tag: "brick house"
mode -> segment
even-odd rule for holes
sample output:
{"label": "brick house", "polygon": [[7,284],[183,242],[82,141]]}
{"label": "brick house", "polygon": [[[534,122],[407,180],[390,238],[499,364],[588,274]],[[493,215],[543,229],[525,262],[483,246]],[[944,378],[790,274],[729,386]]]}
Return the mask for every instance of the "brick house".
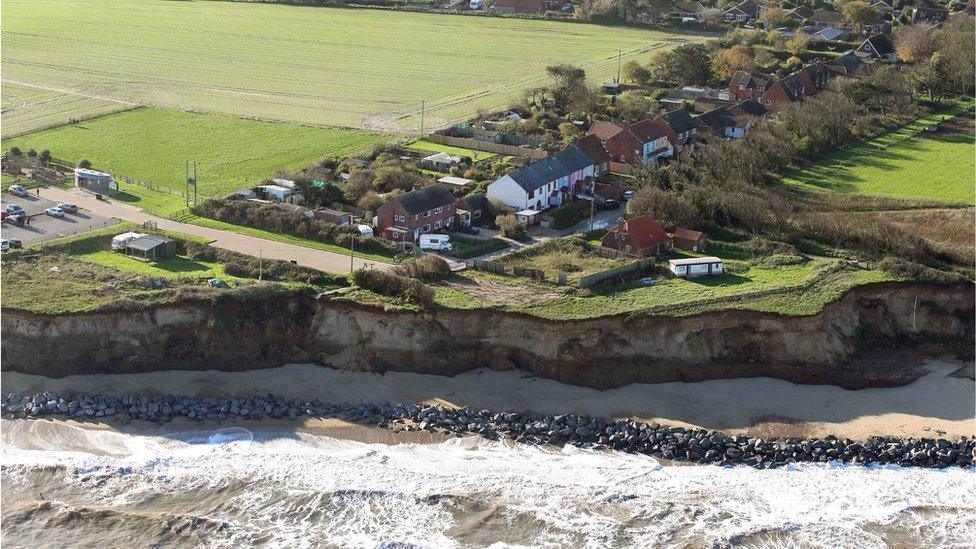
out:
{"label": "brick house", "polygon": [[773,75],[762,73],[743,71],[736,71],[733,75],[727,87],[730,96],[737,101],[741,101],[749,99],[758,99],[776,82],[777,78]]}
{"label": "brick house", "polygon": [[692,146],[694,138],[698,135],[699,126],[687,111],[683,109],[676,109],[654,119],[653,123],[662,132],[666,135],[671,146],[675,154],[680,154],[684,149]]}
{"label": "brick house", "polygon": [[707,246],[707,236],[702,232],[681,228],[677,228],[673,234],[673,244],[674,248],[697,252],[701,252],[705,250]]}
{"label": "brick house", "polygon": [[583,152],[592,162],[594,166],[593,177],[598,178],[602,177],[610,172],[609,164],[611,159],[609,154],[598,136],[590,134],[579,138],[573,141],[572,146]]}
{"label": "brick house", "polygon": [[644,120],[634,124],[616,123],[601,121],[594,122],[589,129],[589,135],[598,137],[609,155],[611,161],[628,164],[655,164],[662,157],[671,155],[668,136],[662,129],[649,120]]}
{"label": "brick house", "polygon": [[490,212],[490,205],[486,193],[474,193],[457,200],[455,207],[460,225],[469,226],[488,216]]}
{"label": "brick house", "polygon": [[456,199],[453,194],[444,184],[436,183],[421,189],[402,194],[393,198],[377,210],[377,229],[379,234],[388,239],[397,242],[414,242],[421,234],[435,232],[455,226],[455,207]]}
{"label": "brick house", "polygon": [[641,257],[655,256],[670,252],[673,248],[673,241],[657,221],[645,215],[622,221],[605,234],[601,241],[601,246],[629,255]]}

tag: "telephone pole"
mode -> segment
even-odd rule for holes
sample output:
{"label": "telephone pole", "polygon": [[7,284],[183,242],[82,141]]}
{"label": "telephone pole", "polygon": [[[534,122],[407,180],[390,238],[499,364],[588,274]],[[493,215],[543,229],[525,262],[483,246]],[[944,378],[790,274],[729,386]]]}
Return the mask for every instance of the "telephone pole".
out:
{"label": "telephone pole", "polygon": [[425,100],[422,100],[421,116],[420,127],[420,136],[422,139],[424,135],[425,109]]}
{"label": "telephone pole", "polygon": [[620,83],[621,73],[621,62],[622,50],[618,49],[618,68],[615,83],[619,84]]}
{"label": "telephone pole", "polygon": [[354,271],[354,247],[355,241],[354,239],[355,235],[351,233],[350,236],[350,274],[352,275]]}

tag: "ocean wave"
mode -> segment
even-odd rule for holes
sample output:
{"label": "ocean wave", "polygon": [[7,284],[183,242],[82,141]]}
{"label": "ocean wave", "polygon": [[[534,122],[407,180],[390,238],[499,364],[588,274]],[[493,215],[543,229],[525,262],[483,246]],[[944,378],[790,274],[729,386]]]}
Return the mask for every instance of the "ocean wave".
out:
{"label": "ocean wave", "polygon": [[[5,501],[34,501],[38,487],[51,499],[79,508],[116,511],[154,517],[201,517],[219,525],[208,545],[248,544],[260,540],[280,546],[331,544],[370,548],[382,543],[433,547],[488,546],[496,542],[517,546],[657,546],[664,545],[786,547],[792,546],[875,547],[897,538],[907,545],[952,546],[961,540],[976,538],[976,472],[962,469],[938,470],[808,464],[773,470],[708,466],[664,466],[650,457],[605,451],[527,446],[470,437],[429,444],[372,444],[301,433],[274,433],[229,429],[141,436],[64,427],[66,444],[53,432],[41,433],[48,450],[14,436],[5,438],[3,479]],[[23,515],[9,515],[5,505],[3,522],[23,519]],[[157,528],[146,528],[153,535],[168,535]],[[48,519],[29,518],[28,522],[43,523]],[[100,451],[103,443],[113,452]]]}

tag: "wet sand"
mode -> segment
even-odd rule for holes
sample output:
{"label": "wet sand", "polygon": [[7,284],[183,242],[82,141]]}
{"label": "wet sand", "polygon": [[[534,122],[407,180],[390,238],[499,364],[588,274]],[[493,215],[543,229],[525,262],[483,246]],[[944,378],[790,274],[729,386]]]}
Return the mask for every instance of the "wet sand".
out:
{"label": "wet sand", "polygon": [[[377,374],[339,371],[311,365],[294,365],[244,372],[178,371],[117,375],[80,375],[57,379],[6,372],[0,376],[4,392],[81,391],[107,393],[152,394],[166,393],[207,396],[253,395],[270,392],[290,398],[317,399],[333,402],[421,402],[546,414],[571,413],[620,418],[628,417],[671,425],[692,426],[765,437],[786,436],[822,437],[831,434],[860,440],[875,435],[907,437],[946,437],[973,436],[976,431],[974,381],[967,376],[951,375],[967,365],[952,359],[925,360],[926,375],[904,387],[850,391],[827,385],[800,385],[769,378],[716,380],[694,383],[637,384],[603,391],[563,384],[517,371],[499,372],[483,369],[452,377],[402,373]],[[294,428],[366,442],[433,441],[428,433],[395,433],[390,430],[359,426],[333,419],[288,421],[268,419],[256,421],[222,421],[219,426],[240,425],[250,428]],[[179,429],[182,422],[188,430],[215,426],[182,419],[168,424],[166,430]],[[102,428],[145,431],[144,422],[121,424],[111,422]]]}

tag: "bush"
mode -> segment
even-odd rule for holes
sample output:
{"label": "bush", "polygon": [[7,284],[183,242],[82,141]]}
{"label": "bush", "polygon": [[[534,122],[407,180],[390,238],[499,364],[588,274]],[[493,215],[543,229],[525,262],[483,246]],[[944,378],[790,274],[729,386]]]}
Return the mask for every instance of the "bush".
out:
{"label": "bush", "polygon": [[425,280],[441,278],[450,274],[450,267],[446,261],[436,255],[431,254],[427,254],[418,259],[408,261],[394,267],[393,272],[400,276]]}
{"label": "bush", "polygon": [[498,215],[495,221],[502,235],[506,237],[521,240],[527,237],[524,225],[518,221],[514,214],[507,213]]}
{"label": "bush", "polygon": [[581,219],[581,213],[578,207],[572,203],[566,203],[556,208],[550,213],[553,221],[553,227],[557,229],[565,229],[573,225]]}
{"label": "bush", "polygon": [[765,269],[772,269],[774,268],[802,264],[808,262],[809,258],[799,255],[775,254],[754,261],[754,264],[758,267]]}
{"label": "bush", "polygon": [[337,245],[348,248],[352,239],[355,243],[356,250],[392,256],[395,252],[394,246],[389,242],[373,237],[362,236],[355,227],[347,225],[339,225],[309,218],[298,211],[288,209],[272,204],[267,204],[211,198],[191,208],[193,214],[233,224],[251,227]]}
{"label": "bush", "polygon": [[966,282],[969,280],[964,276],[955,272],[936,269],[916,263],[903,261],[891,258],[885,258],[878,263],[878,267],[883,271],[891,275],[911,280],[941,283],[947,283]]}
{"label": "bush", "polygon": [[416,304],[426,309],[432,307],[434,296],[434,292],[419,280],[377,270],[361,270],[353,272],[353,281],[357,286],[374,292],[378,294],[393,297]]}
{"label": "bush", "polygon": [[90,169],[92,166],[91,162],[86,159],[82,159],[78,164],[78,168],[86,169]]}

